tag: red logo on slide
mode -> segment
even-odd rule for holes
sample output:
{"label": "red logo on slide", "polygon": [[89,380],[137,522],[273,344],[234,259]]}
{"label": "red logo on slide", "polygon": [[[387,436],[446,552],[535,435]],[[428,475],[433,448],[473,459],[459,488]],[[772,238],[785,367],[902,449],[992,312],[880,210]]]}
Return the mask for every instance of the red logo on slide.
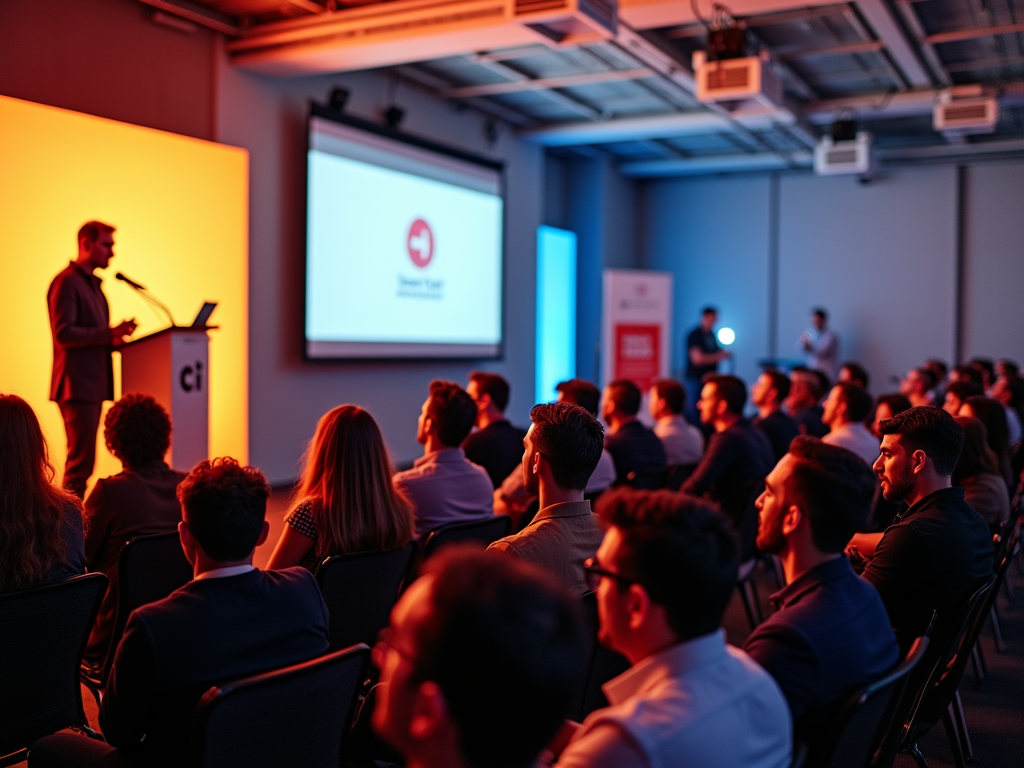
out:
{"label": "red logo on slide", "polygon": [[434,250],[434,235],[428,223],[422,219],[416,219],[410,226],[407,237],[407,247],[410,258],[417,267],[424,268],[430,263]]}

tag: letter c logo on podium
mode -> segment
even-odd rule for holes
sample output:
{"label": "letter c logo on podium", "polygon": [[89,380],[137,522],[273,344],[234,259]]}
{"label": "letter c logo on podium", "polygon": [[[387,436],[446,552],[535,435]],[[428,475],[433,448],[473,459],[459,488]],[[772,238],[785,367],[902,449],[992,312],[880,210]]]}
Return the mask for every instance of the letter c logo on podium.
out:
{"label": "letter c logo on podium", "polygon": [[179,377],[179,383],[181,387],[185,392],[202,391],[202,380],[203,364],[200,360],[193,365],[188,365],[182,368]]}
{"label": "letter c logo on podium", "polygon": [[433,256],[435,242],[433,233],[429,225],[425,220],[417,218],[410,226],[407,236],[407,246],[409,257],[417,267],[424,268],[429,264]]}

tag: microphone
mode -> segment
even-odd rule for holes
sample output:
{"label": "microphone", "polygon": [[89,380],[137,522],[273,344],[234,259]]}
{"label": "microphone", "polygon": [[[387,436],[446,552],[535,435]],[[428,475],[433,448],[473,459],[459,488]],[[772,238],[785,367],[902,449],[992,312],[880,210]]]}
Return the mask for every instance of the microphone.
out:
{"label": "microphone", "polygon": [[177,327],[170,310],[161,302],[151,295],[144,286],[127,277],[122,272],[117,272],[114,277],[120,281],[124,282],[138,292],[142,297],[162,311],[167,317],[172,327]]}

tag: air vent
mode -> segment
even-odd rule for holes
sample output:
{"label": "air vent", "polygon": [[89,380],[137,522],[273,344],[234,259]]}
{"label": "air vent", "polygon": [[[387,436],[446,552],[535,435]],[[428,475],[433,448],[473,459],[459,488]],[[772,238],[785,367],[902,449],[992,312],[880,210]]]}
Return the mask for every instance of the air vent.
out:
{"label": "air vent", "polygon": [[544,11],[563,9],[567,6],[565,0],[516,0],[515,5],[516,16]]}
{"label": "air vent", "polygon": [[842,164],[851,164],[857,162],[858,154],[856,148],[844,149],[835,149],[828,151],[826,155],[827,163],[831,166]]}
{"label": "air vent", "polygon": [[750,77],[750,71],[748,67],[730,67],[726,65],[721,65],[712,71],[708,71],[707,86],[709,91],[714,91],[724,89],[740,88],[744,89],[749,87]]}
{"label": "air vent", "polygon": [[993,97],[961,98],[955,92],[955,88],[942,94],[933,111],[933,125],[934,129],[947,135],[964,135],[994,132],[998,120],[999,102]]}
{"label": "air vent", "polygon": [[866,132],[857,132],[855,140],[834,141],[831,135],[824,136],[815,148],[815,172],[821,175],[858,174],[863,178],[870,177],[872,170],[872,160],[871,135]]}
{"label": "air vent", "polygon": [[697,51],[692,55],[698,98],[701,102],[743,102],[752,101],[765,107],[772,108],[781,106],[783,97],[782,83],[770,61],[760,57],[750,57],[717,61],[707,61],[704,51]]}

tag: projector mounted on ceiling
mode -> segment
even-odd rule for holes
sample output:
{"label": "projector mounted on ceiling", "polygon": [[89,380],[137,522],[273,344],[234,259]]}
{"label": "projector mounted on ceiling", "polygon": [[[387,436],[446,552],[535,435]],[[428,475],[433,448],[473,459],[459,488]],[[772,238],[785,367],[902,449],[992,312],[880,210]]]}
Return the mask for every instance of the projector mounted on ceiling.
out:
{"label": "projector mounted on ceiling", "polygon": [[753,102],[769,108],[781,106],[783,102],[783,89],[781,80],[767,55],[750,55],[745,27],[731,18],[721,6],[716,5],[716,17],[708,27],[708,42],[706,51],[696,51],[691,55],[697,88],[697,99],[703,103],[718,103]]}
{"label": "projector mounted on ceiling", "polygon": [[839,120],[833,123],[830,134],[823,137],[815,148],[815,172],[820,175],[860,175],[862,180],[869,181],[873,172],[872,137],[870,133],[857,130],[856,122],[852,120]]}
{"label": "projector mounted on ceiling", "polygon": [[949,136],[991,133],[995,130],[999,115],[999,103],[993,95],[986,95],[981,85],[956,86],[941,92],[933,110],[933,126],[935,130]]}

